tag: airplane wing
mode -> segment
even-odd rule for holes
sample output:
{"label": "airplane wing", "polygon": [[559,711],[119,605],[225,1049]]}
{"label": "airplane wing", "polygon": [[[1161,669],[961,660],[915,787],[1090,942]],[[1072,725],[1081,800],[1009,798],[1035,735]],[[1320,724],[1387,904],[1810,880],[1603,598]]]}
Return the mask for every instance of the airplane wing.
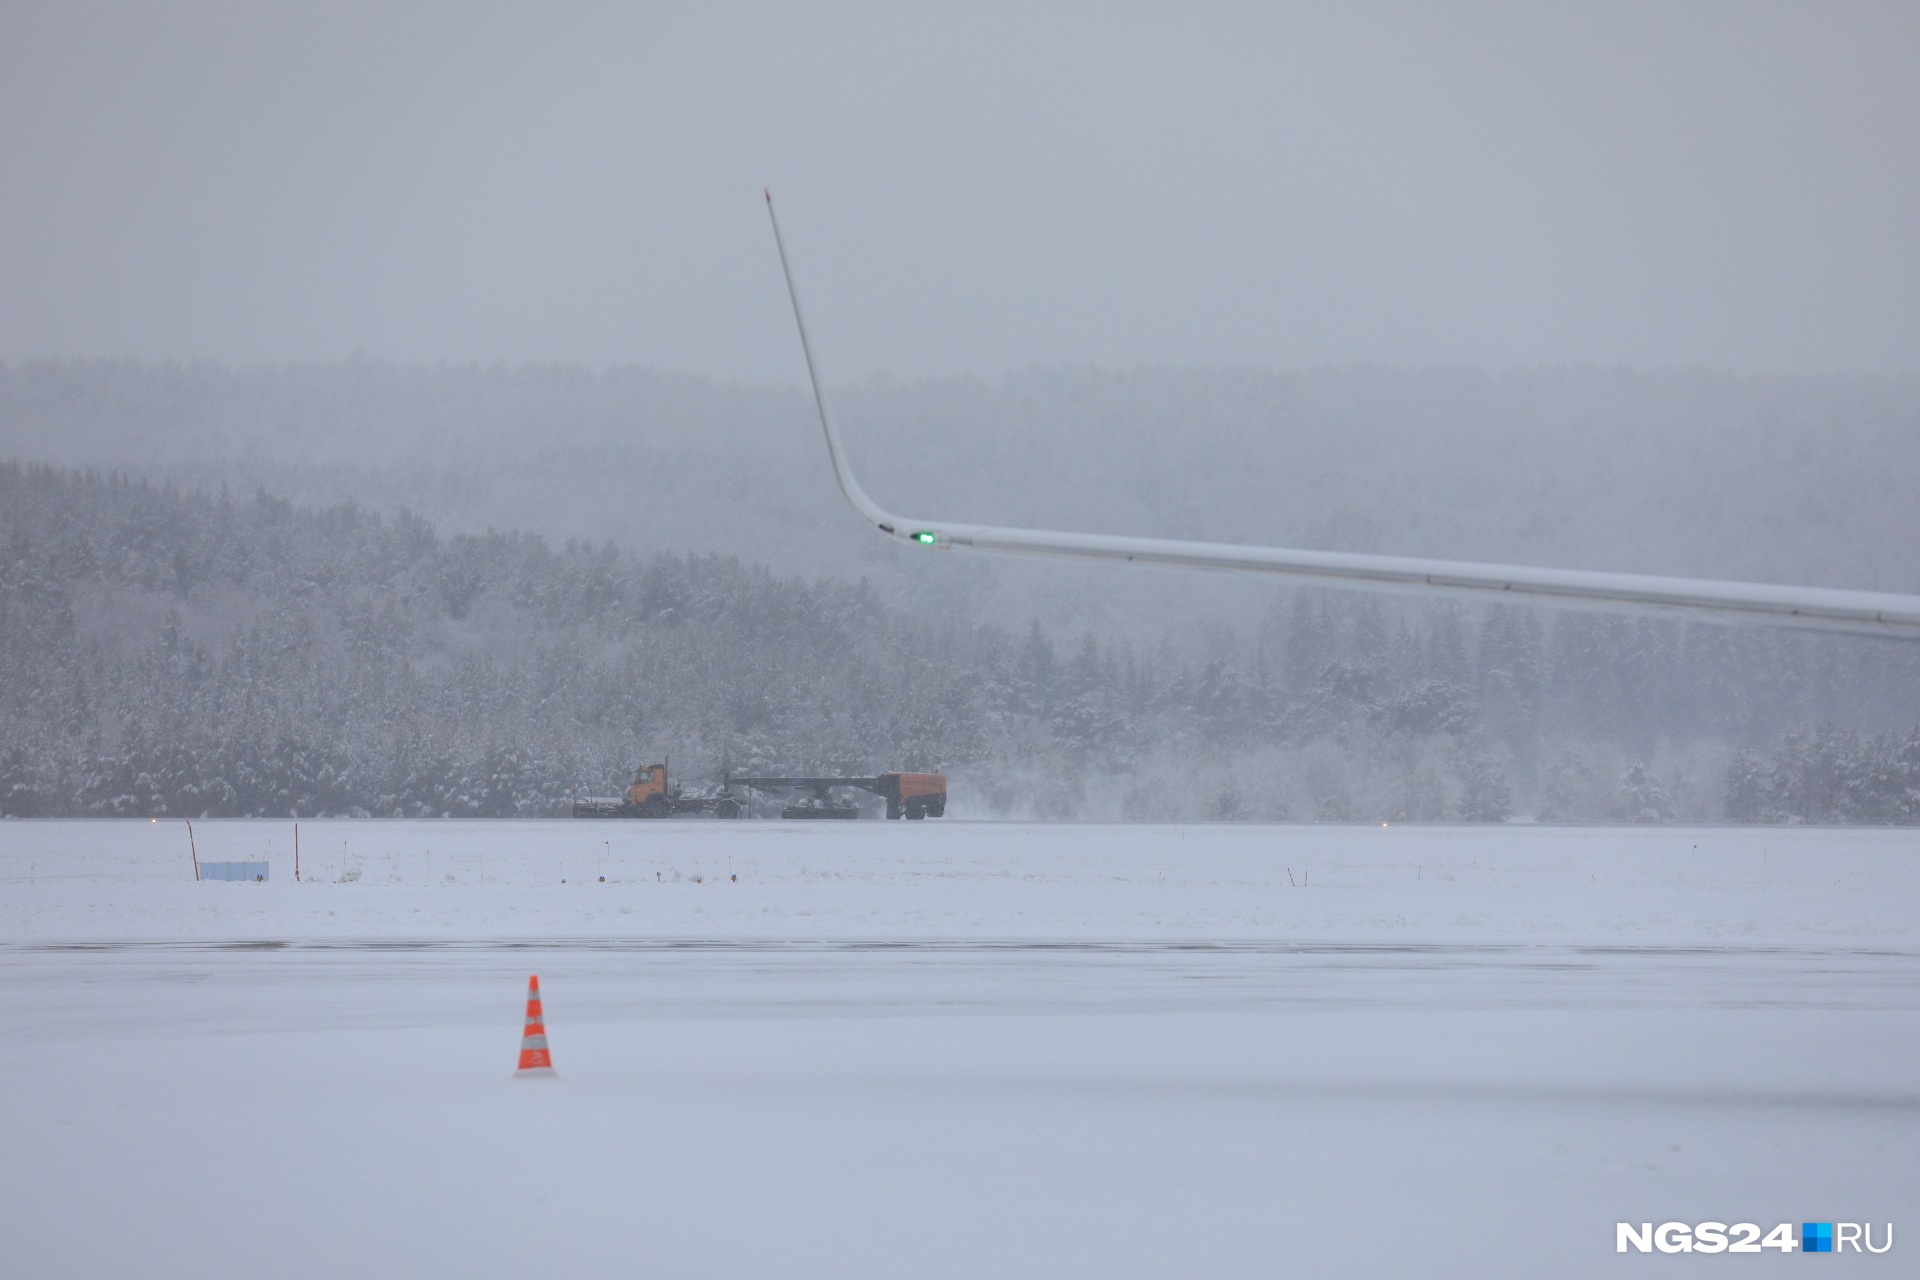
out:
{"label": "airplane wing", "polygon": [[884,535],[925,550],[955,549],[1274,575],[1309,584],[1384,591],[1476,596],[1484,600],[1539,601],[1594,610],[1675,615],[1706,621],[1753,624],[1920,640],[1920,595],[1517,566],[994,526],[895,516],[870,499],[853,474],[827,399],[769,191],[767,205],[823,430],[838,483],[848,502]]}

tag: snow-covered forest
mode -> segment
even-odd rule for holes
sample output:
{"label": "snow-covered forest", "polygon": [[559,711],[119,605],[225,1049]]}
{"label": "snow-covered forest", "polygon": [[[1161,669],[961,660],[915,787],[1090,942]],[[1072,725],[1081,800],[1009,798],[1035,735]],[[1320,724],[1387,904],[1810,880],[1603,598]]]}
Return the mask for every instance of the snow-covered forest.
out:
{"label": "snow-covered forest", "polygon": [[0,805],[8,815],[531,815],[561,812],[570,789],[608,790],[639,760],[671,753],[680,776],[695,785],[725,770],[927,768],[955,774],[955,814],[1307,820],[1789,821],[1920,822],[1920,730],[1873,731],[1911,708],[1920,673],[1913,646],[1562,613],[1396,606],[1346,594],[1282,591],[1232,658],[1048,627],[926,621],[867,581],[789,578],[733,556],[632,551],[517,532],[443,535],[414,515],[298,505],[273,495],[193,492],[118,476],[14,464],[0,467],[6,555],[0,559]]}
{"label": "snow-covered forest", "polygon": [[[905,516],[1489,561],[1920,592],[1920,377],[1799,378],[1595,369],[1108,370],[1060,367],[983,380],[870,381],[834,393],[858,472],[877,500]],[[1049,628],[1218,655],[1223,626],[1246,641],[1273,606],[1273,588],[1255,580],[952,556],[904,556],[862,526],[838,498],[810,399],[798,385],[762,388],[636,368],[406,366],[358,358],[337,364],[244,367],[88,361],[0,364],[0,458],[122,473],[195,491],[269,492],[299,503],[413,511],[447,534],[509,529],[651,551],[734,555],[783,575],[865,579],[920,618],[1021,629],[1036,616]]]}
{"label": "snow-covered forest", "polygon": [[[409,367],[359,360],[255,369],[91,361],[0,365],[0,434],[7,555],[0,560],[0,644],[5,648],[1,804],[14,813],[554,813],[574,786],[608,791],[643,757],[667,756],[690,786],[732,769],[942,768],[955,776],[956,814],[1160,818],[1913,821],[1920,645],[1306,591],[1248,579],[915,553],[872,536],[838,499],[805,395],[633,369]],[[999,379],[868,383],[839,393],[858,465],[876,495],[906,513],[1180,536],[1912,591],[1920,587],[1920,378],[1745,378],[1715,373],[1051,369]]]}

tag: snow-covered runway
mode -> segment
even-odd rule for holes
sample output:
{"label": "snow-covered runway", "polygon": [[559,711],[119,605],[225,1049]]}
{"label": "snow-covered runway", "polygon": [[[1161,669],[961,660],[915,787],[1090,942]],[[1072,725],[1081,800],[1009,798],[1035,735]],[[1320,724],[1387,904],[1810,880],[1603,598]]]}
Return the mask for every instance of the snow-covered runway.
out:
{"label": "snow-covered runway", "polygon": [[[0,1219],[17,1274],[41,1276],[606,1275],[1604,1275],[1650,1265],[1773,1273],[1799,1259],[1616,1255],[1615,1221],[1911,1221],[1920,1179],[1920,837],[1900,832],[833,824],[301,823],[304,884],[291,882],[291,823],[195,823],[201,858],[272,858],[271,884],[193,884],[181,824],[0,824],[0,1087]],[[541,974],[558,1081],[510,1080],[527,973]],[[1847,1268],[1899,1274],[1901,1246]]]}

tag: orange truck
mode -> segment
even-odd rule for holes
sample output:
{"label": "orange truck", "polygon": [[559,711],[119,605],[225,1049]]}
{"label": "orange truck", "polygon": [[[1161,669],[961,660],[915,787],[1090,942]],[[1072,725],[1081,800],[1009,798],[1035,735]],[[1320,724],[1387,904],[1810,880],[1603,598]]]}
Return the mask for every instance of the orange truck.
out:
{"label": "orange truck", "polygon": [[771,777],[727,776],[717,794],[688,796],[681,787],[669,782],[666,764],[642,765],[623,797],[577,797],[572,804],[574,818],[664,818],[680,815],[709,813],[724,820],[742,817],[747,805],[733,790],[799,793],[782,811],[782,817],[796,819],[850,819],[858,817],[858,805],[833,793],[849,789],[869,792],[885,799],[888,819],[920,819],[944,816],[947,788],[943,773],[890,772],[872,776],[844,777],[789,776]]}

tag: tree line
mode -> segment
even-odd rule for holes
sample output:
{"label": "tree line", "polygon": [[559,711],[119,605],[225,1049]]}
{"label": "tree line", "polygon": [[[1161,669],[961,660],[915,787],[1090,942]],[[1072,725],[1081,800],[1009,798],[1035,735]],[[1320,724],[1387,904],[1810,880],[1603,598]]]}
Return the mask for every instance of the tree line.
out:
{"label": "tree line", "polygon": [[571,792],[616,789],[639,762],[671,754],[676,776],[698,787],[729,771],[932,769],[954,774],[955,812],[1025,816],[1324,820],[1915,822],[1920,734],[1887,727],[1888,716],[1919,718],[1914,646],[1507,608],[1408,606],[1313,590],[1279,591],[1257,627],[1220,636],[1211,653],[1042,626],[967,625],[919,611],[869,582],[783,576],[730,555],[647,554],[514,532],[444,535],[417,516],[185,490],[116,474],[0,465],[0,812],[13,816],[537,816],[564,813]]}

